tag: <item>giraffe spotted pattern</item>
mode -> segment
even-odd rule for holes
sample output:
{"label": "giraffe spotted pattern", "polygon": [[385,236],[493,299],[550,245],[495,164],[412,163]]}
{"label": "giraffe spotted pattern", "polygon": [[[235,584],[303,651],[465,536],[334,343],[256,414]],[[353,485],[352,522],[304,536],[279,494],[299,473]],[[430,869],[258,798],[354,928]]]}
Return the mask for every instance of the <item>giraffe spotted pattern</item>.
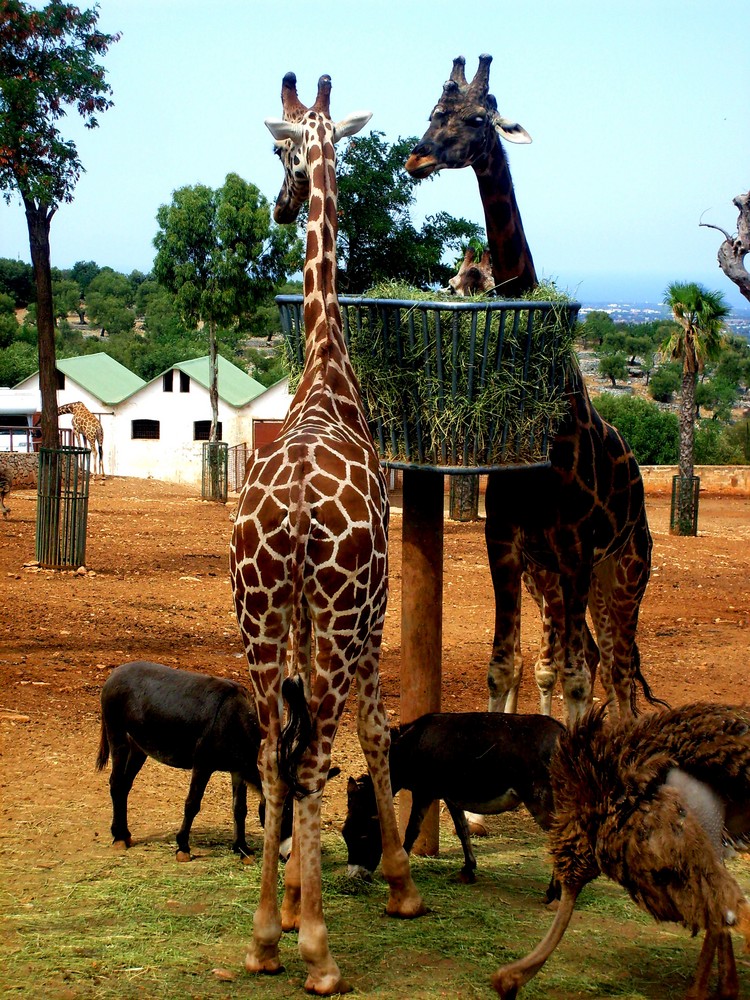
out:
{"label": "giraffe spotted pattern", "polygon": [[[273,973],[280,970],[278,943],[282,930],[299,930],[299,951],[307,966],[306,989],[321,996],[350,990],[330,952],[323,915],[320,861],[320,805],[338,724],[354,679],[358,696],[358,735],[375,788],[383,838],[383,873],[389,885],[388,914],[405,917],[419,916],[425,908],[413,882],[396,821],[388,765],[389,733],[377,669],[387,597],[387,488],[363,410],[359,388],[344,341],[336,288],[337,194],[334,145],[338,138],[358,132],[371,115],[362,112],[334,125],[329,114],[330,78],[321,76],[316,103],[308,109],[298,100],[295,74],[287,74],[282,85],[283,120],[266,122],[276,141],[286,176],[273,213],[277,222],[294,222],[304,201],[309,200],[304,274],[305,363],[303,374],[278,438],[255,452],[248,465],[230,545],[230,569],[235,605],[252,681],[262,735],[259,764],[266,804],[261,890],[245,965],[249,971]],[[296,797],[292,853],[284,871],[285,890],[280,912],[277,899],[278,853],[282,805],[291,787]],[[283,700],[286,704],[286,725],[282,728]]]}

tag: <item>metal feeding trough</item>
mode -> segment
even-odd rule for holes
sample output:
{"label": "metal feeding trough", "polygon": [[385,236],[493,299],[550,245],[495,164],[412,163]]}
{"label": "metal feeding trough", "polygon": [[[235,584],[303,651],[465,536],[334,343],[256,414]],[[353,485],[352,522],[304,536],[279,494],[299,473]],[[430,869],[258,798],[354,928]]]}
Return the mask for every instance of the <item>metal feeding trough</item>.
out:
{"label": "metal feeding trough", "polygon": [[[548,446],[565,407],[564,389],[567,369],[573,355],[573,333],[580,304],[549,301],[432,301],[355,297],[340,297],[343,330],[373,436],[384,464],[390,467],[431,469],[448,473],[475,473],[547,463]],[[292,384],[301,373],[304,362],[303,296],[277,295]]]}

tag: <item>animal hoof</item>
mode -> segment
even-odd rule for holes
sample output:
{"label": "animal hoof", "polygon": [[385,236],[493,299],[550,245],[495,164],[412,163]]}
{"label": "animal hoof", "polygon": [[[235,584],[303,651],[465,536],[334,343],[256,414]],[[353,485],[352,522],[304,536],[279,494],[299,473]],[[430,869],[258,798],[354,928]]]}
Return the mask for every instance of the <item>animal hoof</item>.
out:
{"label": "animal hoof", "polygon": [[114,850],[119,851],[124,851],[128,849],[132,844],[132,840],[129,838],[125,839],[115,840],[112,845]]}
{"label": "animal hoof", "polygon": [[341,978],[331,987],[323,985],[316,985],[309,977],[305,985],[305,991],[311,994],[322,996],[338,995],[352,992],[353,988],[347,981]]}
{"label": "animal hoof", "polygon": [[193,860],[192,855],[188,852],[183,851],[178,849],[176,852],[176,860],[179,862],[189,862]]}
{"label": "animal hoof", "polygon": [[244,963],[246,971],[253,973],[259,973],[269,975],[276,975],[284,972],[284,966],[281,965],[277,957],[258,958],[251,952],[247,952]]}
{"label": "animal hoof", "polygon": [[476,883],[476,877],[474,871],[470,871],[460,870],[458,877],[458,881],[463,884],[472,884]]}

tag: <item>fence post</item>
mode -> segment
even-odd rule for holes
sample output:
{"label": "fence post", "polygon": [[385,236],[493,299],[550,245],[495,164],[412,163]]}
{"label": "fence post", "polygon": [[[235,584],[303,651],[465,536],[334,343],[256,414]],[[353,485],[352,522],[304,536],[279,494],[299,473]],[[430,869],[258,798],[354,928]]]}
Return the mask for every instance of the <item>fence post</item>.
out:
{"label": "fence post", "polygon": [[228,491],[228,444],[224,442],[203,442],[202,461],[202,498],[223,503],[227,503]]}
{"label": "fence post", "polygon": [[686,477],[678,475],[672,477],[672,486],[670,520],[670,533],[685,536],[697,534],[700,482],[700,477],[694,475]]}
{"label": "fence post", "polygon": [[91,452],[88,448],[61,447],[57,449],[40,448],[37,495],[36,558],[40,565],[47,568],[78,568],[85,565],[86,541]]}

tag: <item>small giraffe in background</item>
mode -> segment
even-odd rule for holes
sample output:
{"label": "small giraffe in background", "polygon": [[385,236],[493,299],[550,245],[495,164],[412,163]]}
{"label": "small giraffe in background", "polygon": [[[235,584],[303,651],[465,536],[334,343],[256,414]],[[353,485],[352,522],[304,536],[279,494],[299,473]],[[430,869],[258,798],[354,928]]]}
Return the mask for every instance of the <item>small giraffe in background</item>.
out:
{"label": "small giraffe in background", "polygon": [[[278,943],[283,930],[298,929],[298,949],[307,966],[306,990],[321,995],[350,991],[329,949],[322,906],[320,811],[334,740],[353,679],[358,689],[358,736],[374,784],[383,841],[383,873],[389,885],[388,914],[412,918],[426,912],[401,843],[393,802],[388,761],[390,738],[378,667],[387,596],[387,490],[344,339],[336,285],[337,189],[334,143],[361,130],[371,115],[362,111],[334,124],[329,114],[331,78],[320,77],[316,102],[308,109],[298,99],[295,74],[288,73],[282,83],[283,120],[267,120],[286,174],[273,214],[277,223],[294,223],[305,200],[309,202],[304,273],[305,364],[303,374],[278,438],[256,450],[248,464],[230,545],[230,569],[235,605],[256,701],[262,736],[259,764],[266,804],[260,896],[253,920],[253,937],[244,963],[248,972],[281,972]],[[285,795],[295,794],[293,849],[284,873],[285,890],[280,913],[277,898],[279,830]],[[282,727],[283,700],[287,703],[287,724]]]}
{"label": "small giraffe in background", "polygon": [[104,476],[103,457],[103,430],[100,422],[96,416],[85,406],[83,402],[79,401],[58,406],[58,415],[72,414],[72,427],[74,438],[80,447],[89,447],[93,453],[95,465],[98,465],[99,474]]}
{"label": "small giraffe in background", "polygon": [[492,272],[490,252],[488,248],[484,250],[478,261],[476,258],[476,254],[473,248],[469,247],[465,252],[464,258],[458,272],[448,282],[450,288],[458,297],[465,297],[475,294],[482,293],[487,294],[495,289],[495,280]]}
{"label": "small giraffe in background", "polygon": [[[617,430],[600,417],[591,401],[579,368],[573,363],[567,377],[568,410],[551,444],[550,469],[489,473],[486,494],[486,540],[495,598],[495,632],[488,676],[490,710],[514,710],[522,669],[519,641],[521,578],[525,568],[534,567],[535,582],[544,595],[545,642],[544,677],[536,673],[540,691],[546,699],[555,675],[561,672],[568,719],[573,723],[592,702],[591,645],[587,637],[586,612],[590,608],[599,643],[602,682],[609,696],[616,695],[620,715],[627,719],[634,713],[635,679],[641,682],[646,698],[654,700],[642,676],[635,637],[639,608],[650,575],[651,537],[645,512],[643,482],[634,455]],[[480,55],[478,69],[470,84],[465,77],[465,59],[458,56],[430,117],[429,128],[406,161],[406,171],[420,179],[440,170],[473,167],[484,210],[495,285],[499,295],[510,297],[528,292],[538,283],[501,139],[527,144],[531,137],[520,125],[500,115],[489,85],[490,55]]]}

